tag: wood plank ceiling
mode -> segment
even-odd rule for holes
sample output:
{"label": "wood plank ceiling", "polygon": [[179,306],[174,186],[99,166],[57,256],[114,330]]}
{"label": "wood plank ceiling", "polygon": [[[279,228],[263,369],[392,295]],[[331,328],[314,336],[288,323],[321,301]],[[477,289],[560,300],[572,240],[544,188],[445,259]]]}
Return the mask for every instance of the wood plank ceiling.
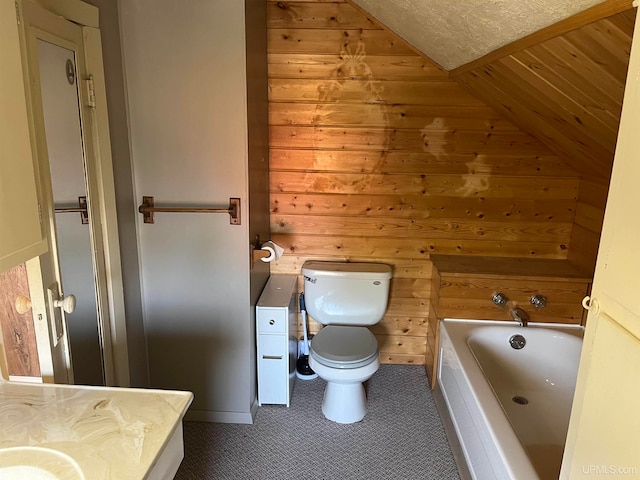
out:
{"label": "wood plank ceiling", "polygon": [[451,76],[477,96],[496,108],[507,117],[545,143],[588,179],[601,179],[608,183],[614,154],[636,10],[631,9],[580,28],[469,70],[457,69]]}

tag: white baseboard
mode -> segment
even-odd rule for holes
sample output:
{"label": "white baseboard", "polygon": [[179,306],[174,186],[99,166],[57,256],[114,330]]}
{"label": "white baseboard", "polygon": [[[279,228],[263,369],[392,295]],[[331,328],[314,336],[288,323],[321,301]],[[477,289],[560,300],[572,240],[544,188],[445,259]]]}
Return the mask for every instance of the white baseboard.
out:
{"label": "white baseboard", "polygon": [[224,423],[253,424],[258,408],[257,399],[254,399],[249,412],[233,412],[221,411],[197,410],[189,409],[184,418],[185,421],[194,421],[205,422]]}
{"label": "white baseboard", "polygon": [[39,383],[39,384],[43,383],[42,377],[23,376],[9,375],[9,381],[15,382],[30,383]]}

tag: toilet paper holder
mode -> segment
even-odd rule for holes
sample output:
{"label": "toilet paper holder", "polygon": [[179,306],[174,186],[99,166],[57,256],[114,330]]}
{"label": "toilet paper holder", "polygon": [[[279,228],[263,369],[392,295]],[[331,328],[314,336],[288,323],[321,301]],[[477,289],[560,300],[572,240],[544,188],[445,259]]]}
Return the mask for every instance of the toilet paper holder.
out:
{"label": "toilet paper holder", "polygon": [[250,244],[251,256],[251,266],[252,266],[263,258],[267,258],[270,254],[270,252],[261,249],[263,244],[260,240],[259,235],[256,235],[256,239],[255,239],[254,243]]}
{"label": "toilet paper holder", "polygon": [[258,248],[257,250],[252,244],[252,262],[254,263],[258,261],[263,258],[267,258],[270,254],[270,252],[264,251]]}
{"label": "toilet paper holder", "polygon": [[[256,234],[256,238],[254,243],[250,244],[251,256],[251,268],[257,261],[269,262],[275,259],[276,261],[282,255],[283,249],[277,245],[273,244],[273,242],[266,242],[264,243],[260,241],[260,236]],[[263,250],[265,244],[271,244],[270,247],[271,251],[266,249]],[[270,258],[274,254],[273,250],[279,250],[274,257]]]}

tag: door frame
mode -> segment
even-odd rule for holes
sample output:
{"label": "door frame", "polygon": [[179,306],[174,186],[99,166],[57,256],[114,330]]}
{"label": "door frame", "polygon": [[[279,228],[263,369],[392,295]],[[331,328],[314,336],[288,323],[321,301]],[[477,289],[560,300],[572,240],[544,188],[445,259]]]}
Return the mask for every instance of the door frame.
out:
{"label": "door frame", "polygon": [[[81,112],[83,128],[91,127],[84,135],[91,138],[86,144],[91,147],[85,151],[87,184],[92,222],[95,226],[93,242],[96,283],[106,311],[101,312],[103,336],[103,361],[106,386],[130,386],[123,283],[115,197],[115,184],[113,172],[101,39],[98,21],[98,8],[76,0],[16,0],[18,15],[22,17],[24,4],[29,3],[76,24],[82,29],[84,55],[81,60],[85,65],[87,78],[78,78],[81,103],[86,96],[85,80],[93,79],[93,106]],[[43,122],[41,109],[33,108],[31,87],[29,79],[29,60],[26,23],[19,18],[23,69],[28,103],[30,127],[34,133]],[[41,188],[40,194],[44,209],[48,211],[53,208],[45,189],[44,196]],[[39,152],[34,142],[34,152]]]}

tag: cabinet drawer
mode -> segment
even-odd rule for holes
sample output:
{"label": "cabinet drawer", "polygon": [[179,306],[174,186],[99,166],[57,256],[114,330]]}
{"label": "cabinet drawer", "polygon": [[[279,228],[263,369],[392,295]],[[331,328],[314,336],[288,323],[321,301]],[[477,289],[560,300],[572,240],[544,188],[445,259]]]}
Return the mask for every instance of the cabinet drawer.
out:
{"label": "cabinet drawer", "polygon": [[289,379],[286,369],[286,359],[280,360],[264,360],[260,359],[258,362],[258,370],[260,380],[258,384],[258,400],[260,404],[289,404],[288,396],[289,394]]}
{"label": "cabinet drawer", "polygon": [[287,338],[280,335],[260,335],[258,340],[259,346],[258,350],[259,356],[259,360],[286,360],[288,357]]}
{"label": "cabinet drawer", "polygon": [[260,335],[258,339],[258,400],[260,404],[288,404],[289,384],[288,365],[289,367],[289,356],[287,348],[287,338],[283,335]]}
{"label": "cabinet drawer", "polygon": [[284,333],[287,323],[287,315],[285,309],[260,309],[258,313],[258,334],[280,333]]}

